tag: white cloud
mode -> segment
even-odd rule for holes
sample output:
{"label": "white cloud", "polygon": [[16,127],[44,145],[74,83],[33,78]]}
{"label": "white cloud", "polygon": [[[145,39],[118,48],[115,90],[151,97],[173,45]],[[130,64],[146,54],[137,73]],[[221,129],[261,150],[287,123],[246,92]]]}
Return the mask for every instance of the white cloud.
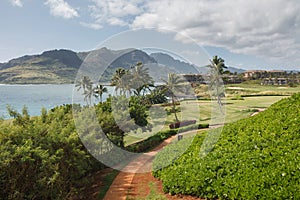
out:
{"label": "white cloud", "polygon": [[44,3],[50,8],[50,12],[53,16],[62,17],[66,19],[74,18],[79,16],[78,12],[66,2],[63,0],[48,0]]}
{"label": "white cloud", "polygon": [[[297,0],[275,0],[271,1],[267,0],[254,0],[250,1],[240,0],[218,0],[212,1],[208,0],[196,1],[198,0],[182,1],[178,0],[173,1],[169,0],[162,3],[158,1],[153,2],[147,5],[147,12],[137,16],[132,24],[132,27],[148,27],[165,28],[174,30],[189,36],[202,45],[223,47],[235,53],[248,54],[259,56],[279,61],[286,61],[300,54],[300,19],[299,14],[300,10],[300,6]],[[176,37],[177,40],[184,40],[179,33]]]}
{"label": "white cloud", "polygon": [[90,9],[92,20],[93,18],[94,24],[98,24],[102,26],[104,25],[121,26],[125,26],[130,24],[134,19],[137,15],[142,14],[144,1],[142,0],[93,0],[93,4],[89,6],[89,11]]}
{"label": "white cloud", "polygon": [[82,26],[90,28],[96,30],[100,30],[102,27],[102,25],[96,23],[92,23],[80,22],[80,23]]}
{"label": "white cloud", "polygon": [[13,6],[22,7],[23,5],[22,1],[20,0],[11,0],[11,2]]}
{"label": "white cloud", "polygon": [[299,44],[300,46],[300,19],[299,14],[300,10],[300,6],[297,0],[292,0],[288,1],[282,0],[251,0],[253,1],[238,0],[234,1],[230,0],[214,0],[216,1],[204,0],[200,1],[194,0],[187,1],[173,0],[169,0],[161,2],[157,0],[146,5],[148,11],[136,17],[132,24],[132,27],[151,27],[171,29],[182,33],[176,35],[176,40],[185,40],[181,36],[181,34],[190,36],[202,45],[223,47],[235,53],[250,54],[262,56],[277,59],[291,58],[300,53]]}
{"label": "white cloud", "polygon": [[[175,36],[175,40],[180,40],[186,42],[182,35],[183,34],[192,38],[202,45],[222,47],[234,53],[255,55],[274,60],[286,62],[293,58],[296,64],[295,57],[300,54],[300,5],[298,0],[254,0],[250,1],[242,0],[188,0],[184,1],[180,0],[154,0],[150,1],[142,0],[131,0],[127,1],[123,0],[118,1],[114,0],[93,0],[93,5],[90,6],[93,23],[104,25],[106,24],[111,25],[128,26],[132,28],[154,27],[160,29],[172,29],[181,33]],[[300,59],[296,62],[300,62]]]}

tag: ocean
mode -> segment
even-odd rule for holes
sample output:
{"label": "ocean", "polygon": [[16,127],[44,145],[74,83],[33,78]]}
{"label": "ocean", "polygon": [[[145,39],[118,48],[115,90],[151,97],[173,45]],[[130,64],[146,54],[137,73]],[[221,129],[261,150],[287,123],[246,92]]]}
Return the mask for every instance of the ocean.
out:
{"label": "ocean", "polygon": [[[35,116],[41,114],[41,109],[45,108],[48,110],[56,106],[66,104],[77,103],[86,104],[83,100],[83,95],[78,96],[80,93],[74,88],[74,84],[48,84],[26,85],[10,85],[2,84],[0,87],[0,117],[6,119],[10,118],[7,112],[7,106],[9,106],[20,113],[25,105],[28,109],[30,116]],[[105,100],[108,94],[106,92],[103,96],[103,100]],[[107,87],[110,93],[114,89],[111,87]],[[73,90],[76,91],[73,96]]]}

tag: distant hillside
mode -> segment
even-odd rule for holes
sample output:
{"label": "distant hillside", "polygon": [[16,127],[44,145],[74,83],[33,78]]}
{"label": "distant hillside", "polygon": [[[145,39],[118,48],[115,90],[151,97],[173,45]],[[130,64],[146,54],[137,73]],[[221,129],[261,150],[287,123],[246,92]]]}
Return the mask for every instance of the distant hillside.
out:
{"label": "distant hillside", "polygon": [[[163,53],[153,53],[149,55],[154,58],[160,66],[164,66],[171,71],[174,72],[181,74],[192,74],[197,73],[206,74],[209,72],[209,68],[204,66],[198,66],[194,65],[175,59],[171,56],[167,54]],[[233,73],[235,72],[239,73],[243,73],[245,70],[233,67],[229,67],[225,70],[228,70]]]}
{"label": "distant hillside", "polygon": [[[90,76],[94,81],[99,80],[103,82],[109,82],[116,69],[121,67],[127,69],[135,65],[139,62],[142,62],[145,66],[149,68],[150,74],[154,79],[156,81],[161,81],[161,79],[166,79],[168,73],[190,74],[195,73],[206,73],[208,68],[195,66],[191,64],[175,59],[171,56],[165,53],[153,53],[149,55],[143,51],[134,49],[111,50],[104,47],[96,50],[78,53],[70,50],[63,49],[46,51],[38,55],[28,55],[13,59],[6,63],[0,63],[0,83],[9,84],[36,84],[45,83],[50,84],[73,83],[75,79],[79,69],[82,69],[84,75]],[[230,68],[228,69],[232,72],[236,72],[241,73],[242,69]]]}
{"label": "distant hillside", "polygon": [[238,68],[233,67],[229,67],[225,70],[228,70],[233,73],[235,73],[235,72],[239,74],[242,73],[244,73],[246,70]]}
{"label": "distant hillside", "polygon": [[82,62],[75,52],[68,50],[52,50],[50,51],[46,51],[39,55],[24,56],[19,58],[13,59],[6,63],[2,63],[0,66],[0,83],[20,83],[24,84],[29,83],[70,83],[75,77],[75,75]]}
{"label": "distant hillside", "polygon": [[39,55],[27,55],[19,58],[13,59],[6,63],[0,63],[0,83],[11,84],[24,84],[47,83],[54,83],[58,84],[63,83],[73,83],[77,73],[84,60],[87,60],[83,63],[86,65],[87,73],[93,74],[97,70],[105,67],[104,81],[110,80],[111,75],[115,72],[116,68],[120,67],[127,68],[139,62],[146,63],[157,63],[155,60],[144,52],[139,50],[133,49],[118,50],[116,51],[105,48],[100,49],[88,52],[83,52],[77,53],[70,50],[53,50],[44,52]]}
{"label": "distant hillside", "polygon": [[154,58],[159,64],[164,65],[168,67],[172,70],[175,71],[180,74],[188,74],[199,73],[199,71],[194,68],[196,68],[195,66],[185,62],[178,60],[175,59],[171,56],[167,54],[163,53],[151,53],[150,56]]}
{"label": "distant hillside", "polygon": [[81,53],[77,54],[84,60],[81,70],[83,71],[83,74],[89,76],[92,80],[96,81],[105,82],[109,82],[116,70],[116,69],[121,68],[128,69],[133,66],[140,62],[141,62],[145,65],[151,64],[155,65],[157,64],[156,60],[151,57],[143,51],[135,49],[111,50],[104,48],[100,48],[102,49],[95,50],[88,53]]}
{"label": "distant hillside", "polygon": [[[244,73],[246,70],[238,68],[232,67],[227,66],[227,68],[223,70],[227,71],[227,70],[231,72],[231,73],[235,73],[236,72],[238,74]],[[204,67],[198,67],[198,70],[202,73],[204,74],[208,73],[209,69],[210,68]]]}

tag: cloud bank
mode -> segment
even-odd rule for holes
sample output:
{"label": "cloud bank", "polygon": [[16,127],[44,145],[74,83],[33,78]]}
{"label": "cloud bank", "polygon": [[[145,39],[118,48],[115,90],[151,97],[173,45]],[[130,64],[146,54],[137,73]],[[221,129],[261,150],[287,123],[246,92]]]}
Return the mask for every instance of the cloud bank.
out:
{"label": "cloud bank", "polygon": [[[117,26],[126,27],[130,29],[141,28],[147,28],[168,29],[179,32],[174,38],[179,41],[188,42],[182,35],[189,36],[202,46],[220,47],[237,54],[252,55],[263,58],[275,63],[292,63],[288,65],[298,65],[300,61],[300,33],[300,5],[298,0],[219,0],[153,0],[149,1],[143,0],[91,0],[87,1],[86,7],[78,9],[73,8],[66,0],[45,0],[45,5],[49,7],[51,15],[68,19],[79,17],[79,11],[84,13],[80,13],[88,18],[81,17],[80,25],[96,30],[100,30],[106,26]],[[10,0],[13,6],[23,7],[22,0]]]}
{"label": "cloud bank", "polygon": [[15,6],[19,7],[23,7],[23,4],[21,0],[11,0],[12,5]]}
{"label": "cloud bank", "polygon": [[79,15],[78,12],[66,2],[63,0],[47,0],[45,3],[45,5],[49,6],[50,10],[50,12],[53,16],[60,17],[67,19],[68,19],[80,16]]}
{"label": "cloud bank", "polygon": [[[90,7],[94,26],[97,24],[102,26],[106,24],[120,26],[128,26],[131,28],[139,28],[152,27],[160,29],[169,29],[174,30],[191,37],[196,40],[199,44],[206,46],[211,46],[222,47],[234,53],[255,55],[269,58],[275,60],[286,60],[296,57],[300,52],[300,5],[298,0],[254,0],[250,1],[240,0],[189,0],[185,1],[179,0],[166,0],[162,1],[156,0],[148,1],[136,0],[124,1],[126,0],[117,1],[93,0],[93,4]],[[178,34],[174,39],[189,43]]]}

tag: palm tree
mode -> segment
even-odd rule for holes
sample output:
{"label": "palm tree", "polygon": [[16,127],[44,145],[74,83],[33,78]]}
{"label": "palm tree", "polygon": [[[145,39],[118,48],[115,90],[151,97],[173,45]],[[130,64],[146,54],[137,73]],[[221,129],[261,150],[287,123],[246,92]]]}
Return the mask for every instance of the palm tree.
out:
{"label": "palm tree", "polygon": [[172,108],[174,113],[175,119],[178,123],[179,121],[179,120],[176,113],[175,94],[177,92],[183,92],[183,88],[184,88],[182,84],[184,83],[184,80],[179,76],[174,73],[170,73],[169,75],[168,73],[168,79],[166,80],[161,80],[165,83],[164,86],[171,97],[172,103]]}
{"label": "palm tree", "polygon": [[76,90],[78,91],[82,89],[83,89],[83,94],[81,95],[84,95],[84,101],[88,102],[87,103],[87,104],[91,104],[91,98],[93,94],[92,84],[93,86],[93,84],[91,80],[88,76],[83,76],[80,81],[77,82],[75,86],[75,87],[79,88]]}
{"label": "palm tree", "polygon": [[79,88],[76,90],[79,91],[81,89],[85,90],[84,91],[89,87],[91,87],[92,83],[91,79],[87,76],[83,76],[76,84],[75,87]]}
{"label": "palm tree", "polygon": [[120,94],[126,94],[126,91],[130,90],[129,84],[128,81],[130,80],[128,71],[123,68],[118,68],[113,76],[111,80],[111,85],[114,86],[115,86],[115,91],[116,91],[120,90]]}
{"label": "palm tree", "polygon": [[209,65],[209,66],[211,70],[211,87],[215,87],[216,88],[217,102],[218,100],[219,107],[222,113],[223,113],[221,107],[223,104],[221,100],[221,98],[225,96],[225,95],[224,91],[220,91],[221,81],[220,82],[221,76],[224,72],[224,68],[227,68],[224,63],[224,60],[220,57],[216,56],[215,55],[211,61],[210,59],[211,65]]}
{"label": "palm tree", "polygon": [[88,105],[91,105],[91,99],[94,94],[94,90],[93,90],[92,86],[88,86],[90,87],[87,87],[83,94],[84,96],[84,101],[86,101]]}
{"label": "palm tree", "polygon": [[144,67],[144,66],[140,61],[138,64],[131,68],[131,87],[136,90],[134,92],[137,96],[141,96],[140,95],[143,90],[145,92],[147,89],[150,90],[150,86],[153,86],[154,82],[152,77],[149,74],[149,69]]}
{"label": "palm tree", "polygon": [[215,66],[219,74],[223,74],[224,72],[224,68],[227,68],[227,66],[225,66],[224,61],[221,57],[219,57],[216,55],[215,55],[212,60],[211,62],[214,64],[214,68]]}
{"label": "palm tree", "polygon": [[94,90],[93,93],[96,98],[100,98],[100,102],[102,102],[102,98],[103,94],[108,92],[107,88],[100,84],[96,86],[93,90]]}

